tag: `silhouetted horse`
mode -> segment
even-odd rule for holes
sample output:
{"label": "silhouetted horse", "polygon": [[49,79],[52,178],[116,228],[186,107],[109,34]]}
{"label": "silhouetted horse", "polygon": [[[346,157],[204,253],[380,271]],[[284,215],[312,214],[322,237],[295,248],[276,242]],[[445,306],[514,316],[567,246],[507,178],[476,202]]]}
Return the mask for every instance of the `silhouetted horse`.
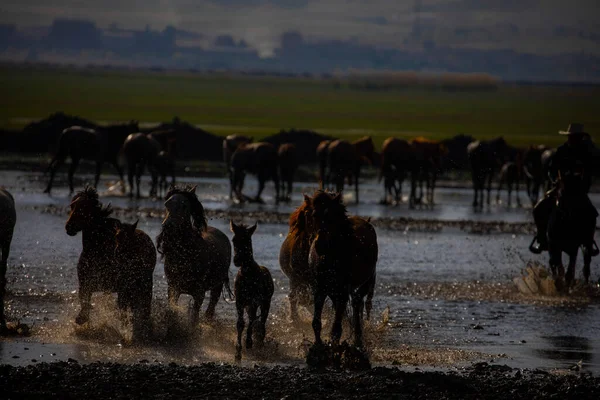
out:
{"label": "silhouetted horse", "polygon": [[14,227],[16,223],[16,217],[15,202],[13,196],[5,189],[0,186],[0,249],[1,253],[0,266],[0,334],[6,329],[6,323],[4,311],[4,298],[6,291],[6,275],[11,242],[13,235]]}
{"label": "silhouetted horse", "polygon": [[[309,254],[312,242],[316,234],[315,224],[312,215],[313,211],[311,198],[305,195],[303,204],[290,215],[289,224],[289,231],[280,249],[279,260],[281,270],[288,277],[290,284],[289,300],[290,304],[290,315],[293,322],[299,321],[298,304],[308,305],[313,290],[316,284],[315,276],[309,266]],[[352,247],[348,247],[347,251],[352,254],[353,262],[350,266],[353,288],[358,288],[365,280],[365,275],[375,272],[375,266],[378,254],[376,235],[372,225],[366,220],[357,216],[349,217],[353,231],[354,243]],[[366,319],[370,318],[375,285],[375,274],[367,284]]]}
{"label": "silhouetted horse", "polygon": [[95,130],[76,126],[65,129],[62,133],[59,140],[59,147],[48,168],[50,172],[50,178],[44,193],[50,193],[53,185],[54,177],[56,172],[64,163],[67,157],[71,157],[71,163],[68,174],[70,193],[74,193],[73,182],[73,176],[78,166],[81,159],[92,160],[96,162],[95,182],[93,187],[97,187],[99,180],[102,167],[105,162],[111,163],[116,169],[122,182],[123,180],[123,172],[118,161],[118,156],[123,143],[128,135],[139,131],[137,122],[130,122],[129,124],[117,125],[102,127]]}
{"label": "silhouetted horse", "polygon": [[492,180],[497,169],[503,164],[508,148],[506,141],[501,137],[488,141],[479,141],[473,142],[468,145],[467,150],[471,167],[474,194],[473,207],[483,207],[483,201],[485,184],[487,179],[487,204],[490,205],[490,196]]}
{"label": "silhouetted horse", "polygon": [[172,187],[167,194],[165,205],[168,213],[162,223],[161,231],[157,238],[157,249],[164,259],[164,266],[168,287],[168,297],[171,307],[176,304],[181,294],[188,294],[194,298],[192,318],[191,322],[194,327],[197,323],[200,309],[204,299],[206,291],[210,290],[210,301],[205,315],[208,320],[214,317],[215,308],[223,289],[229,290],[229,280],[228,273],[231,260],[231,245],[226,235],[221,231],[213,227],[208,227],[203,207],[196,195],[195,187]]}
{"label": "silhouetted horse", "polygon": [[278,162],[280,170],[280,177],[283,185],[282,196],[282,200],[290,201],[293,188],[294,177],[298,164],[298,158],[296,145],[289,143],[281,145],[278,150]]}
{"label": "silhouetted horse", "polygon": [[[444,145],[440,142],[427,139],[422,137],[412,139],[410,143],[413,155],[412,164],[411,187],[410,203],[411,209],[416,204],[422,204],[423,200],[423,181],[426,185],[426,190],[425,197],[428,204],[433,206],[434,202],[434,194],[437,176],[441,169],[442,158],[447,151]],[[420,193],[418,198],[416,192],[417,184],[419,185]]]}
{"label": "silhouetted horse", "polygon": [[153,257],[143,233],[135,233],[136,239],[135,248],[141,252],[134,254],[122,248],[116,255],[117,233],[121,226],[118,219],[110,218],[112,211],[110,206],[102,207],[95,189],[87,188],[73,196],[70,206],[70,213],[65,228],[68,236],[74,236],[81,231],[83,248],[77,266],[81,310],[75,321],[80,325],[88,322],[91,309],[91,297],[94,292],[116,292],[118,296],[118,304],[122,311],[127,307],[131,307],[134,315],[134,341],[139,339],[148,332],[147,317],[150,313],[148,300],[152,295],[152,277],[155,264],[151,262]]}
{"label": "silhouetted horse", "polygon": [[521,206],[519,195],[519,191],[520,173],[518,163],[510,161],[512,162],[506,162],[502,167],[500,171],[499,180],[497,191],[496,202],[499,203],[500,201],[500,194],[503,186],[506,185],[508,194],[508,206],[511,206],[513,185],[515,186],[515,192],[517,204],[519,206]]}
{"label": "silhouetted horse", "polygon": [[150,169],[152,182],[151,183],[150,196],[155,196],[157,188],[158,178],[157,164],[158,156],[162,149],[161,144],[149,134],[136,133],[128,136],[123,144],[122,152],[127,161],[128,180],[130,187],[130,197],[134,196],[134,176],[135,174],[136,194],[136,198],[140,199],[140,182],[146,166]]}
{"label": "silhouetted horse", "polygon": [[[158,176],[158,196],[163,197],[166,193],[169,186],[174,186],[176,182],[175,173],[175,160],[169,153],[165,151],[161,151],[158,155],[155,161],[155,166]],[[167,182],[167,175],[171,176],[171,182],[169,185]]]}
{"label": "silhouetted horse", "polygon": [[308,262],[310,273],[313,279],[312,290],[314,305],[314,312],[312,324],[315,336],[315,344],[321,345],[321,316],[325,300],[328,296],[332,300],[335,314],[331,332],[331,340],[334,345],[339,343],[342,333],[342,320],[349,297],[351,299],[354,336],[354,342],[357,347],[362,347],[362,316],[365,303],[364,298],[369,295],[375,282],[378,253],[377,238],[373,226],[365,220],[352,220],[348,216],[340,193],[334,194],[319,191],[308,201],[312,210],[308,216],[315,231],[309,252]]}
{"label": "silhouetted horse", "polygon": [[223,141],[223,157],[226,167],[228,175],[230,182],[230,193],[229,195],[230,199],[233,199],[234,186],[233,181],[233,176],[231,166],[231,161],[233,154],[241,144],[249,144],[254,140],[251,138],[246,136],[234,134],[226,137]]}
{"label": "silhouetted horse", "polygon": [[[401,202],[402,190],[402,184],[408,173],[412,171],[414,155],[410,144],[405,140],[391,137],[385,140],[382,147],[381,156],[381,162],[379,176],[379,180],[384,179],[384,195],[381,201],[382,204],[388,204],[388,196],[392,197],[396,203]],[[394,189],[394,194],[391,193]]]}
{"label": "silhouetted horse", "polygon": [[548,191],[552,189],[553,185],[549,175],[551,162],[556,153],[556,149],[547,149],[542,153],[541,158],[542,170],[542,174],[543,178],[542,183],[545,187],[545,191]]}
{"label": "silhouetted horse", "polygon": [[320,189],[327,189],[329,184],[328,177],[326,170],[328,159],[328,148],[332,141],[330,140],[323,140],[318,144],[316,151],[316,156],[319,166],[319,177],[318,175]]}
{"label": "silhouetted horse", "polygon": [[536,204],[539,198],[539,192],[542,185],[545,180],[543,174],[542,154],[546,151],[546,147],[542,145],[537,146],[531,146],[525,151],[523,162],[523,172],[525,176],[527,193],[533,207]]}
{"label": "silhouetted horse", "polygon": [[272,144],[261,142],[240,145],[234,153],[231,159],[231,167],[233,179],[233,190],[239,200],[249,199],[242,194],[246,171],[257,176],[259,185],[257,194],[253,201],[262,202],[261,195],[268,180],[272,179],[275,185],[276,195],[276,204],[280,199],[278,161],[278,155],[277,150]]}
{"label": "silhouetted horse", "polygon": [[[272,277],[268,269],[254,261],[251,237],[257,227],[256,223],[251,228],[241,224],[237,225],[230,220],[230,228],[234,235],[232,240],[234,252],[234,265],[239,268],[234,285],[234,289],[237,313],[237,331],[236,360],[241,360],[242,354],[242,335],[245,324],[244,319],[244,310],[248,315],[248,326],[246,340],[246,348],[250,350],[253,346],[252,330],[256,327],[259,345],[263,344],[266,333],[266,323],[274,290],[274,285]],[[261,309],[260,320],[257,320],[257,313],[259,307]]]}
{"label": "silhouetted horse", "polygon": [[352,182],[352,178],[354,179],[356,202],[359,203],[359,181],[361,166],[364,164],[372,164],[375,158],[374,145],[370,137],[365,136],[351,143],[345,140],[336,140],[330,143],[328,147],[328,154],[329,180],[335,183],[336,190],[339,192],[343,191],[345,178],[348,178],[349,182]]}

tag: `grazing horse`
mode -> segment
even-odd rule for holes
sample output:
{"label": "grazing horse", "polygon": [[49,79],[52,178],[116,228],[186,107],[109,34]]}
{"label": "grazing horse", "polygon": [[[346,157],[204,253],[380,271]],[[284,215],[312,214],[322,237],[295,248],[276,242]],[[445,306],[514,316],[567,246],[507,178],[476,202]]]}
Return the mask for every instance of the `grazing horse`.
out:
{"label": "grazing horse", "polygon": [[134,174],[135,176],[135,184],[137,185],[136,198],[140,199],[140,187],[141,177],[147,164],[150,171],[152,180],[150,192],[150,196],[155,196],[157,188],[158,174],[156,167],[158,156],[162,149],[161,145],[151,134],[135,133],[128,136],[123,144],[122,152],[127,161],[128,180],[130,187],[130,192],[129,196],[133,198],[134,192]]}
{"label": "grazing horse", "polygon": [[153,274],[157,259],[156,249],[152,240],[146,233],[137,228],[137,221],[133,224],[121,223],[118,227],[116,233],[115,258],[120,270],[121,290],[118,299],[118,305],[121,310],[131,307],[133,316],[133,337],[147,338],[151,332],[151,310],[153,279]]}
{"label": "grazing horse", "polygon": [[[378,178],[381,182],[382,177],[384,181],[384,195],[381,201],[382,204],[388,204],[388,196],[393,197],[396,203],[401,202],[402,190],[402,183],[406,177],[407,173],[411,171],[412,165],[413,155],[411,146],[408,141],[401,139],[390,137],[384,141],[381,153],[381,161],[380,170]],[[396,192],[392,195],[392,189]]]}
{"label": "grazing horse", "polygon": [[[266,323],[274,290],[274,285],[272,277],[268,269],[254,261],[251,237],[257,227],[256,223],[251,228],[241,224],[237,225],[230,220],[230,228],[234,235],[232,240],[234,252],[234,265],[239,268],[235,279],[234,288],[236,306],[238,319],[236,324],[237,330],[236,360],[241,360],[242,354],[242,335],[245,324],[244,319],[244,310],[248,315],[248,326],[246,340],[246,348],[250,350],[253,346],[253,329],[256,325],[258,343],[262,346],[266,333]],[[260,307],[260,320],[257,320],[257,313]]]}
{"label": "grazing horse", "polygon": [[355,220],[349,218],[340,193],[334,194],[319,191],[307,200],[313,212],[304,216],[311,220],[310,224],[313,228],[312,240],[309,252],[308,263],[309,273],[312,279],[311,286],[314,305],[314,312],[312,324],[315,336],[315,344],[321,345],[321,316],[325,300],[328,296],[332,300],[335,314],[331,332],[331,342],[338,345],[342,332],[342,321],[349,298],[351,299],[354,336],[354,342],[357,347],[362,347],[362,317],[365,304],[364,299],[372,290],[376,276],[376,264],[378,256],[377,238],[374,227],[367,221],[361,219]]}
{"label": "grazing horse", "polygon": [[[433,206],[434,202],[434,194],[437,176],[441,169],[442,158],[447,152],[446,146],[439,142],[421,137],[411,140],[410,145],[413,152],[410,203],[411,209],[416,204],[422,204],[423,196],[423,182],[426,182],[426,192],[425,197],[428,204]],[[418,198],[416,192],[417,183],[421,191]]]}
{"label": "grazing horse", "polygon": [[196,186],[183,188],[177,187],[171,188],[166,196],[165,206],[167,210],[166,216],[162,223],[161,231],[157,238],[157,249],[164,259],[164,266],[168,287],[168,299],[171,307],[175,306],[181,294],[188,294],[194,298],[193,310],[191,323],[194,327],[198,323],[199,312],[205,296],[205,292],[210,291],[210,301],[205,315],[210,321],[214,316],[215,308],[223,289],[229,290],[229,266],[231,262],[231,245],[226,235],[221,231],[207,225],[204,209],[195,193]]}
{"label": "grazing horse", "polygon": [[544,181],[543,170],[542,156],[546,149],[545,145],[539,145],[537,146],[530,146],[525,152],[523,159],[523,172],[525,176],[527,194],[533,207],[536,204],[539,198],[539,192]]}
{"label": "grazing horse", "polygon": [[320,189],[327,189],[329,184],[328,177],[326,171],[327,164],[328,160],[328,148],[332,141],[330,140],[323,140],[318,144],[316,151],[316,157],[319,164],[319,177],[318,175]]}
{"label": "grazing horse", "polygon": [[[105,207],[99,202],[96,190],[89,187],[73,196],[70,206],[70,213],[65,228],[68,236],[74,236],[81,231],[83,248],[77,266],[81,310],[75,321],[79,325],[88,322],[91,309],[91,297],[94,292],[116,292],[118,296],[118,306],[123,311],[130,306],[134,315],[134,340],[141,339],[139,335],[148,331],[145,325],[150,312],[149,307],[152,294],[152,278],[154,266],[147,242],[142,254],[138,253],[133,254],[128,250],[120,249],[118,253],[116,236],[121,226],[120,220],[110,217],[112,210],[109,205]],[[136,232],[135,237],[145,235]],[[139,242],[134,244],[137,249]]]}
{"label": "grazing horse", "polygon": [[233,183],[233,176],[231,168],[231,161],[233,154],[237,149],[240,145],[252,143],[253,139],[249,137],[241,135],[234,134],[226,137],[223,141],[223,157],[226,167],[230,183],[230,191],[229,195],[230,199],[233,199],[234,186]]}
{"label": "grazing horse", "polygon": [[365,136],[351,143],[345,140],[336,140],[330,143],[328,147],[328,154],[329,180],[334,182],[337,192],[343,191],[345,178],[348,178],[350,183],[354,177],[356,203],[359,203],[359,182],[360,172],[362,164],[372,164],[375,158],[374,145],[371,137]]}
{"label": "grazing horse", "polygon": [[296,144],[287,143],[281,145],[278,150],[278,162],[280,170],[280,177],[283,184],[282,199],[286,201],[290,201],[293,188],[294,175],[298,166],[298,158]]}
{"label": "grazing horse", "polygon": [[48,184],[44,192],[50,193],[53,185],[54,177],[56,172],[64,163],[67,157],[71,157],[71,163],[68,174],[70,193],[74,193],[73,182],[73,176],[81,159],[92,160],[96,162],[95,180],[94,187],[97,187],[103,163],[107,162],[113,164],[119,175],[122,182],[123,180],[123,172],[118,161],[118,156],[122,145],[128,135],[139,131],[137,122],[131,122],[128,124],[100,127],[96,129],[92,129],[75,126],[63,130],[59,140],[59,149],[49,165],[50,177]]}
{"label": "grazing horse", "polygon": [[246,172],[257,175],[259,185],[257,194],[253,201],[262,202],[261,195],[268,180],[272,179],[275,185],[276,195],[276,203],[280,201],[279,186],[278,155],[277,150],[272,144],[263,142],[240,145],[234,153],[231,159],[231,168],[233,179],[233,190],[239,200],[248,199],[242,193]]}
{"label": "grazing horse", "polygon": [[505,162],[500,171],[499,181],[497,190],[496,201],[498,203],[500,203],[500,194],[503,187],[505,184],[507,186],[508,198],[508,206],[511,206],[513,185],[515,185],[515,193],[517,204],[520,208],[521,204],[519,196],[520,169],[518,163],[510,161],[510,162]]}
{"label": "grazing horse", "polygon": [[487,179],[487,204],[490,205],[490,196],[492,180],[498,167],[503,164],[504,157],[508,151],[508,146],[504,138],[500,137],[489,141],[476,141],[469,144],[467,150],[471,167],[474,194],[473,207],[483,207],[484,188]]}
{"label": "grazing horse", "polygon": [[13,235],[14,227],[16,223],[16,217],[15,202],[13,196],[5,189],[0,186],[0,249],[1,253],[0,266],[0,333],[6,329],[6,323],[4,311],[4,298],[6,290],[6,276],[10,247]]}

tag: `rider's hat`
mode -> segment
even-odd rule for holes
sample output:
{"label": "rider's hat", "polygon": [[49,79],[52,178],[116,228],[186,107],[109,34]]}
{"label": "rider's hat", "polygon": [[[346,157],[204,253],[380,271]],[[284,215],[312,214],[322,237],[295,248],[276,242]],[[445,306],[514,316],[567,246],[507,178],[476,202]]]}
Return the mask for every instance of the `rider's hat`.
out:
{"label": "rider's hat", "polygon": [[584,131],[584,127],[583,124],[579,123],[571,123],[566,131],[559,131],[560,136],[561,135],[586,135],[588,134]]}

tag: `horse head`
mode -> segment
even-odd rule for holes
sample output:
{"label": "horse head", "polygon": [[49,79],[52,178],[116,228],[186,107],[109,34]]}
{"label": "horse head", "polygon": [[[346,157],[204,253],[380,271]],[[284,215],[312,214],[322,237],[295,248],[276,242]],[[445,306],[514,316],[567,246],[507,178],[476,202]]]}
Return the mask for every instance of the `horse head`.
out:
{"label": "horse head", "polygon": [[78,232],[88,228],[99,218],[107,218],[112,212],[110,204],[103,208],[98,199],[97,191],[93,187],[88,187],[74,196],[69,206],[71,210],[65,227],[66,231],[69,236],[75,236]]}
{"label": "horse head", "polygon": [[257,223],[251,226],[249,226],[242,224],[235,224],[231,219],[230,224],[230,230],[234,235],[232,239],[234,254],[233,262],[236,267],[241,267],[253,261],[252,239],[251,238],[257,227]]}
{"label": "horse head", "polygon": [[320,190],[319,189],[310,200],[311,209],[310,218],[316,230],[326,231],[330,234],[333,232],[338,232],[348,224],[348,220],[346,208],[343,203],[342,192],[330,193]]}
{"label": "horse head", "polygon": [[166,197],[165,205],[167,212],[162,224],[165,226],[174,224],[190,223],[194,229],[201,232],[206,231],[207,227],[207,223],[204,209],[197,197],[195,192],[197,187],[188,185],[182,188],[177,186],[171,187],[167,193]]}

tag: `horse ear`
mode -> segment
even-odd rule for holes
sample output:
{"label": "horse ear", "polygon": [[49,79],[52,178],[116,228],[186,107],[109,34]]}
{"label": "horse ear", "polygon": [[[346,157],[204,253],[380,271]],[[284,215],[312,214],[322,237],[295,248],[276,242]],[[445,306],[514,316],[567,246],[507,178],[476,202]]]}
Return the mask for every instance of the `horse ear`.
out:
{"label": "horse ear", "polygon": [[132,226],[132,232],[135,232],[136,231],[139,220],[139,218]]}
{"label": "horse ear", "polygon": [[309,205],[310,205],[311,201],[311,199],[308,195],[304,194],[303,193],[304,201],[305,203]]}
{"label": "horse ear", "polygon": [[196,192],[197,185],[193,185],[195,186],[190,187],[188,191],[191,193],[195,194]]}
{"label": "horse ear", "polygon": [[254,222],[256,223],[248,229],[249,234],[251,235],[256,231],[258,222]]}
{"label": "horse ear", "polygon": [[230,220],[230,228],[231,232],[235,234],[236,233],[236,229],[237,227],[233,221],[234,220]]}
{"label": "horse ear", "polygon": [[342,192],[338,192],[334,197],[333,200],[337,202],[342,203]]}

